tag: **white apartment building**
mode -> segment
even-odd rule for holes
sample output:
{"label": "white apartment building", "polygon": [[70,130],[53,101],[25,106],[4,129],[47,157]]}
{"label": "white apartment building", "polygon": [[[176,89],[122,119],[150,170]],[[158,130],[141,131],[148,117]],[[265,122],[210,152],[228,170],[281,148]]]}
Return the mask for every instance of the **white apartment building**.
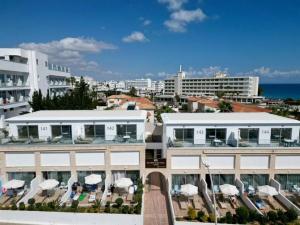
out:
{"label": "white apartment building", "polygon": [[60,95],[66,92],[69,88],[66,78],[70,77],[70,69],[66,67],[52,64],[48,60],[48,56],[42,53],[36,51],[26,50],[18,48],[0,48],[0,103],[1,127],[3,127],[3,119],[18,115],[22,112],[29,110],[28,102],[31,98],[34,91],[40,89],[45,97],[49,89],[51,97],[55,94]]}
{"label": "white apartment building", "polygon": [[148,79],[141,79],[129,80],[125,81],[125,88],[129,90],[130,88],[134,87],[138,90],[148,90],[152,89],[152,83],[151,79],[147,78]]}
{"label": "white apartment building", "polygon": [[214,77],[198,78],[187,78],[185,73],[180,66],[180,69],[176,76],[164,80],[165,86],[165,90],[164,94],[168,95],[172,95],[179,94],[177,95],[198,96],[215,96],[219,92],[223,92],[229,96],[239,96],[250,97],[258,95],[258,91],[259,77],[250,76],[246,77],[241,76],[239,77],[230,77],[225,74],[218,73]]}
{"label": "white apartment building", "polygon": [[163,92],[164,88],[164,81],[159,80],[157,81],[152,81],[152,91],[153,89],[156,93],[160,93]]}

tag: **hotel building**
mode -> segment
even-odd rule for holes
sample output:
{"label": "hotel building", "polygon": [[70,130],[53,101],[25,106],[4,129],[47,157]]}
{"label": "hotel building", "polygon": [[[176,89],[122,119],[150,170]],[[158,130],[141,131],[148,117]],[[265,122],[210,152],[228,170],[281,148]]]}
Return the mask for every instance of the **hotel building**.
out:
{"label": "hotel building", "polygon": [[40,89],[45,97],[46,96],[48,89],[51,96],[57,95],[61,95],[69,89],[69,85],[66,80],[70,75],[70,69],[66,67],[52,64],[48,61],[48,56],[42,53],[36,51],[26,50],[18,48],[0,48],[0,107],[1,123],[0,127],[4,127],[4,119],[7,118],[18,115],[29,110],[29,106],[28,102],[31,98],[34,91]]}
{"label": "hotel building", "polygon": [[134,180],[140,175],[145,181],[150,173],[157,172],[163,174],[170,185],[170,190],[175,184],[179,185],[188,177],[195,180],[204,179],[210,185],[207,171],[202,162],[204,159],[209,162],[215,184],[232,183],[238,178],[246,185],[267,185],[272,178],[278,180],[284,189],[289,189],[293,185],[300,185],[300,146],[299,142],[300,122],[296,120],[281,117],[266,113],[178,113],[162,114],[163,125],[154,129],[152,135],[149,134],[146,111],[40,111],[8,119],[10,136],[1,140],[0,153],[0,173],[3,181],[15,178],[26,179],[28,183],[33,176],[52,177],[65,181],[72,175],[77,176],[81,180],[88,172],[97,171],[109,176],[112,183],[119,176],[131,176]]}
{"label": "hotel building", "polygon": [[258,90],[259,78],[251,76],[247,77],[239,76],[241,77],[230,77],[220,73],[216,74],[214,77],[198,78],[187,78],[185,73],[181,68],[175,77],[165,79],[165,88],[164,95],[172,95],[179,94],[177,95],[196,96],[215,96],[219,92],[224,92],[227,97],[234,96],[235,100],[237,98],[244,99],[240,101],[251,101],[251,98],[256,99],[258,94]]}

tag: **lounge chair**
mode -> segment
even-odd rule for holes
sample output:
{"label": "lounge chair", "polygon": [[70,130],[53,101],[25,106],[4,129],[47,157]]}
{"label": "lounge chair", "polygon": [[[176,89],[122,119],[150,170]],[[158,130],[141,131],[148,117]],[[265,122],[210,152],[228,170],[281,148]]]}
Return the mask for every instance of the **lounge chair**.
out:
{"label": "lounge chair", "polygon": [[179,205],[181,209],[188,209],[188,204],[185,198],[179,197],[178,200]]}
{"label": "lounge chair", "polygon": [[194,208],[197,210],[201,210],[202,208],[202,206],[199,195],[194,195],[193,197],[193,201],[192,199],[194,206]]}
{"label": "lounge chair", "polygon": [[75,141],[74,139],[74,143],[77,144],[90,144],[94,141],[93,140],[92,138],[86,138],[78,137]]}
{"label": "lounge chair", "polygon": [[64,136],[57,136],[53,138],[52,138],[51,142],[54,143],[60,143],[62,141],[63,137]]}
{"label": "lounge chair", "polygon": [[96,193],[94,192],[92,192],[89,196],[88,202],[91,203],[95,202],[96,200]]}
{"label": "lounge chair", "polygon": [[219,205],[221,209],[227,209],[227,205],[226,202],[224,202],[218,201]]}

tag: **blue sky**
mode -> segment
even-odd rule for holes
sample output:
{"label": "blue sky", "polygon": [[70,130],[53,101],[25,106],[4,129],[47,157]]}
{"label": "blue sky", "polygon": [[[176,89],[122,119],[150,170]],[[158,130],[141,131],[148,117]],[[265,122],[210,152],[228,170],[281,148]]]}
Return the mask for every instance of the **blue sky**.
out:
{"label": "blue sky", "polygon": [[0,0],[0,47],[21,47],[31,49],[36,49],[50,55],[52,61],[70,66],[76,75],[90,75],[100,80],[117,79],[128,79],[140,77],[149,77],[153,79],[162,79],[176,72],[181,63],[189,76],[209,76],[218,71],[225,71],[232,75],[259,75],[263,83],[273,83],[278,82],[291,83],[300,82],[300,1],[294,0],[149,0],[110,0],[66,1],[60,0],[42,1]]}

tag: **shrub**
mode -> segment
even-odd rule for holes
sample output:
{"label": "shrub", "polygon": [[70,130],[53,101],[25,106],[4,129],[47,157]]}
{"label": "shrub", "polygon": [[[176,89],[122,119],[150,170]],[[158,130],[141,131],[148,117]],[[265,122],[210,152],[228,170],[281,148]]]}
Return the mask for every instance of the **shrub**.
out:
{"label": "shrub", "polygon": [[137,214],[141,214],[141,207],[142,207],[141,203],[138,203],[134,208],[134,213]]}
{"label": "shrub", "polygon": [[249,216],[249,212],[247,208],[245,207],[240,207],[236,209],[236,215],[238,223],[242,224],[246,224],[248,222]]}
{"label": "shrub", "polygon": [[203,211],[198,211],[197,216],[197,220],[201,222],[206,222],[207,221],[207,217]]}
{"label": "shrub", "polygon": [[71,209],[74,211],[76,211],[78,207],[79,203],[79,201],[78,200],[74,200],[73,202],[72,200]]}
{"label": "shrub", "polygon": [[20,202],[19,206],[19,210],[25,210],[25,206],[24,202]]}
{"label": "shrub", "polygon": [[189,207],[188,210],[188,219],[191,220],[195,220],[197,216],[197,214],[195,210],[193,208]]}
{"label": "shrub", "polygon": [[11,210],[17,210],[18,208],[15,202],[13,202],[11,206]]}
{"label": "shrub", "polygon": [[129,206],[127,205],[123,205],[122,208],[122,213],[127,214],[129,213]]}
{"label": "shrub", "polygon": [[110,205],[110,201],[107,201],[105,207],[104,212],[106,213],[110,213],[111,209]]}
{"label": "shrub", "polygon": [[121,198],[117,198],[115,202],[118,208],[122,206],[121,205],[123,204],[123,199]]}
{"label": "shrub", "polygon": [[285,214],[287,217],[288,222],[290,222],[296,220],[298,217],[297,212],[293,209],[289,208],[291,209],[288,209],[285,213]]}
{"label": "shrub", "polygon": [[226,223],[231,224],[233,223],[233,214],[232,216],[231,212],[226,212],[226,216],[225,217]]}
{"label": "shrub", "polygon": [[35,203],[35,199],[34,198],[30,198],[30,200],[29,198],[27,203],[30,205],[34,205]]}
{"label": "shrub", "polygon": [[250,210],[249,213],[249,220],[247,221],[251,222],[255,221],[259,221],[259,220],[261,216],[256,210]]}
{"label": "shrub", "polygon": [[273,222],[277,221],[278,217],[277,212],[275,211],[269,211],[267,214],[268,220]]}

